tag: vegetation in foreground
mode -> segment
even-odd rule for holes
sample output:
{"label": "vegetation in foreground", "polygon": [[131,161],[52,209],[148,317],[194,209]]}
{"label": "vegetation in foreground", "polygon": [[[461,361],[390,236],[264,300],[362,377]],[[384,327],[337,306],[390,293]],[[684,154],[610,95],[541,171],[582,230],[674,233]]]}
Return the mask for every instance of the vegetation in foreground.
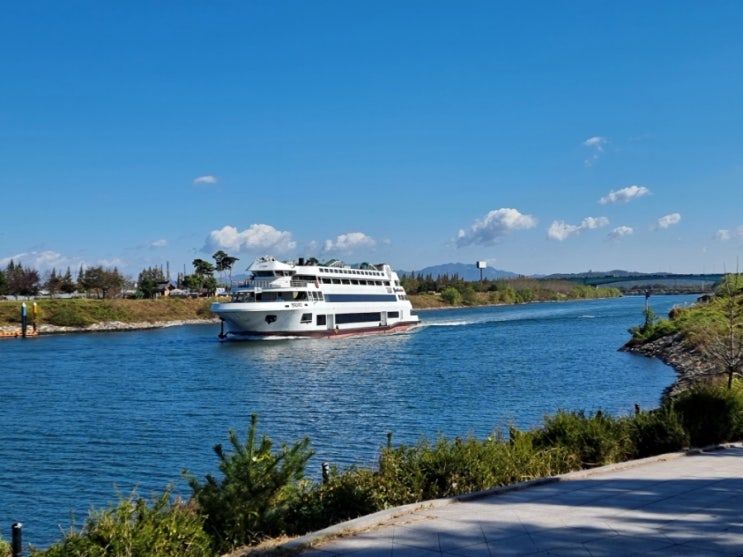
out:
{"label": "vegetation in foreground", "polygon": [[231,430],[231,452],[218,445],[214,449],[219,461],[219,476],[207,475],[203,482],[184,471],[193,493],[188,502],[173,497],[170,488],[148,500],[137,495],[119,496],[119,503],[104,510],[92,510],[81,529],[71,528],[62,539],[45,550],[32,550],[31,555],[38,557],[138,556],[147,557],[210,557],[278,537],[300,535],[349,519],[401,505],[472,492],[573,471],[687,448],[729,442],[743,438],[743,382],[735,381],[731,389],[723,384],[710,384],[692,389],[652,411],[639,410],[628,416],[612,416],[601,412],[561,411],[546,418],[541,429],[497,431],[485,439],[470,437],[422,439],[417,444],[393,446],[391,433],[374,469],[330,467],[321,481],[306,477],[306,466],[313,454],[308,438],[276,449],[270,439],[258,435],[257,419],[254,415],[244,442]]}

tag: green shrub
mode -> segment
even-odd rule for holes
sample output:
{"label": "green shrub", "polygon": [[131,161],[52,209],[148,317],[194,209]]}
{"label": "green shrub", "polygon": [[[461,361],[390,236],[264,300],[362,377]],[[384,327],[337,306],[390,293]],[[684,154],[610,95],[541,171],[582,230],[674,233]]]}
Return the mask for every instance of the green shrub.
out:
{"label": "green shrub", "polygon": [[202,519],[193,508],[183,505],[178,499],[171,503],[171,492],[169,488],[161,496],[153,498],[150,505],[133,492],[128,498],[121,497],[117,506],[104,510],[91,512],[82,530],[78,532],[74,528],[59,542],[42,551],[33,550],[32,555],[36,557],[111,557],[126,556],[149,557],[213,557],[211,541],[202,528]]}
{"label": "green shrub", "polygon": [[10,543],[6,541],[0,535],[0,557],[11,557],[12,551],[12,547]]}
{"label": "green shrub", "polygon": [[367,469],[353,467],[341,472],[334,466],[325,481],[319,485],[309,482],[301,484],[301,493],[287,513],[287,535],[300,535],[348,520],[373,513],[386,507],[379,504],[379,490],[378,474]]}
{"label": "green shrub", "polygon": [[440,295],[443,301],[449,305],[458,305],[460,302],[462,297],[460,293],[456,288],[452,287],[448,287]]}
{"label": "green shrub", "polygon": [[575,411],[569,412],[561,410],[554,416],[548,416],[542,429],[535,432],[534,446],[538,448],[563,447],[573,454],[584,467],[598,466],[625,460],[632,450],[625,420],[618,419],[599,411],[587,417],[583,411]]}
{"label": "green shrub", "polygon": [[673,404],[669,403],[657,410],[639,413],[630,421],[630,434],[634,448],[634,457],[641,458],[680,450],[688,446],[689,438],[678,414],[673,408]]}
{"label": "green shrub", "polygon": [[706,385],[693,388],[679,395],[674,402],[674,408],[679,414],[692,446],[699,447],[725,442],[736,441],[743,438],[743,394],[740,388],[729,389],[719,385]]}
{"label": "green shrub", "polygon": [[219,444],[213,448],[220,461],[219,468],[223,476],[220,481],[208,474],[203,485],[195,478],[184,471],[200,511],[205,517],[205,529],[212,539],[216,549],[224,553],[239,546],[258,542],[265,538],[281,535],[287,531],[286,518],[301,494],[297,483],[303,478],[306,464],[313,454],[307,438],[291,447],[284,444],[279,452],[273,453],[271,440],[265,436],[257,444],[257,416],[253,415],[245,444],[240,443],[234,431],[230,430],[229,437],[234,453],[228,456]]}

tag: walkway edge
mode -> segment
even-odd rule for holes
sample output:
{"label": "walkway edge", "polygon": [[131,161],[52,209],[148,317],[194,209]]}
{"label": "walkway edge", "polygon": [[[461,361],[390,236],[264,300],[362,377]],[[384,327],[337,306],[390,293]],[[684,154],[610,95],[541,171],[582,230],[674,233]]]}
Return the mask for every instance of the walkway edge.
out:
{"label": "walkway edge", "polygon": [[655,462],[671,460],[741,446],[741,443],[729,443],[699,448],[691,449],[576,471],[549,477],[536,479],[452,497],[430,500],[391,508],[336,524],[321,530],[309,533],[267,549],[253,548],[243,548],[228,555],[232,557],[245,557],[251,555],[269,554],[278,556],[295,555],[333,538],[350,536],[385,525],[385,522],[422,510],[439,508],[458,503],[472,501],[482,498],[499,495],[543,485],[564,481],[570,481],[619,470],[629,469]]}

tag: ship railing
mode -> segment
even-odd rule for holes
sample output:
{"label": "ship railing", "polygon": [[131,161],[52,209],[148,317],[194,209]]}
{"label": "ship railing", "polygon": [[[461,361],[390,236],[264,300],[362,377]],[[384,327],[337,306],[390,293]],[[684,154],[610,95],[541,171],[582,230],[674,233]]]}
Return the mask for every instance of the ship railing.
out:
{"label": "ship railing", "polygon": [[[249,279],[241,281],[231,281],[230,290],[233,291],[237,289],[249,288],[253,289],[258,288],[265,290],[269,290],[281,288],[286,288],[286,284],[279,284],[275,281],[271,280],[260,280]],[[292,288],[306,288],[310,282],[305,280],[291,280],[289,286]]]}

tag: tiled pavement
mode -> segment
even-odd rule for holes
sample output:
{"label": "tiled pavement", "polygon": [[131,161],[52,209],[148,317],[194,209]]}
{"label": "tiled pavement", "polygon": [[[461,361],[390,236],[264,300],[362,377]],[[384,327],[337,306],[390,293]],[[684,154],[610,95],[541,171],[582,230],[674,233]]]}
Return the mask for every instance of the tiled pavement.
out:
{"label": "tiled pavement", "polygon": [[438,500],[391,510],[345,523],[290,542],[286,549],[304,548],[302,557],[430,557],[441,555],[465,557],[514,556],[606,557],[653,556],[661,557],[712,556],[743,556],[743,444],[734,444],[720,449],[668,455],[566,475],[549,481],[452,500]]}

